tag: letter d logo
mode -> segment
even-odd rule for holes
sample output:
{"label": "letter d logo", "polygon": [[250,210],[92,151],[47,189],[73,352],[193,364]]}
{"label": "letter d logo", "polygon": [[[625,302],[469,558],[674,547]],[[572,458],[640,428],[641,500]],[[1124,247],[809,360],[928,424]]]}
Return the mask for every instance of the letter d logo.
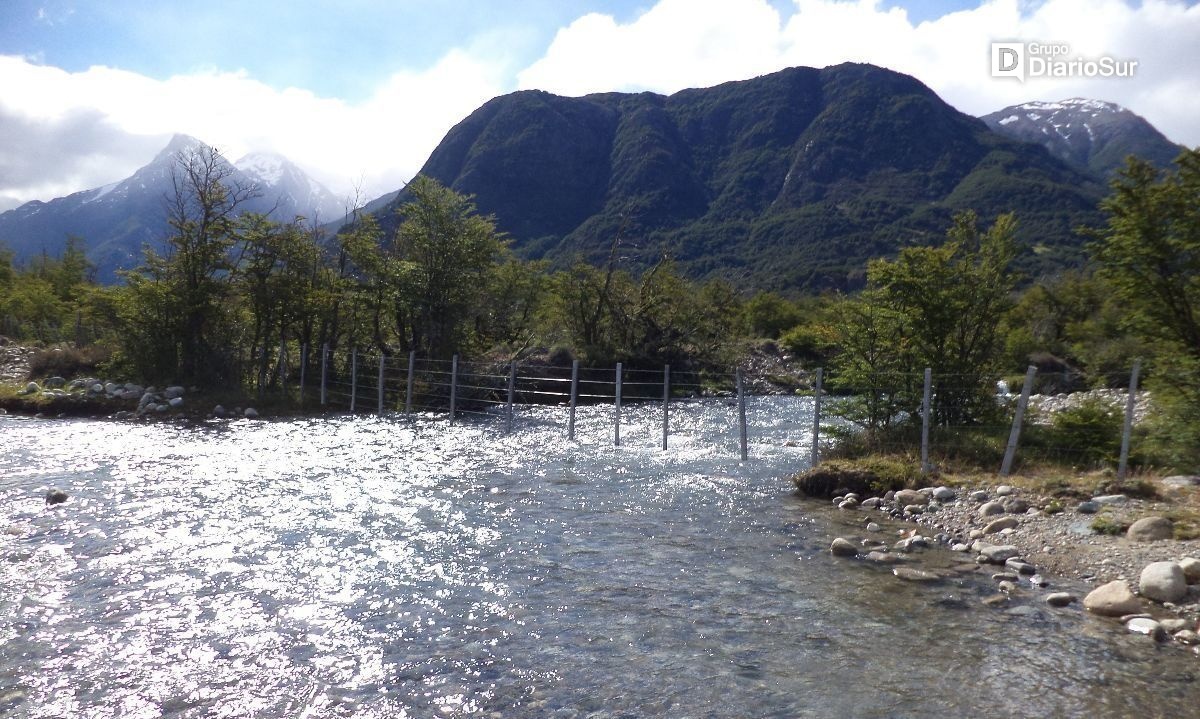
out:
{"label": "letter d logo", "polygon": [[991,76],[996,77],[1014,77],[1021,81],[1025,80],[1025,43],[991,43]]}

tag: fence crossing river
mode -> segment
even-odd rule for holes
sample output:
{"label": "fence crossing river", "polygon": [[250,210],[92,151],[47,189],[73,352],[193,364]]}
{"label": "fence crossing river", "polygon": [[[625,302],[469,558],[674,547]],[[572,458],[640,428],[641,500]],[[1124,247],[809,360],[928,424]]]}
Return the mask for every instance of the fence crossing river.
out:
{"label": "fence crossing river", "polygon": [[[502,418],[506,432],[513,432],[514,422],[524,406],[563,405],[565,410],[565,432],[568,440],[576,440],[578,406],[612,405],[612,445],[622,445],[622,409],[630,402],[661,402],[661,448],[666,451],[670,445],[672,403],[686,402],[705,397],[725,397],[734,400],[737,444],[742,461],[749,459],[749,432],[746,422],[744,382],[740,368],[731,373],[675,371],[667,364],[660,370],[629,368],[618,362],[611,368],[585,367],[576,359],[570,365],[468,362],[455,355],[449,360],[420,358],[412,351],[407,356],[367,355],[352,349],[339,363],[326,346],[320,352],[319,402],[322,407],[345,410],[351,413],[370,411],[381,416],[397,413],[445,413],[450,425],[460,417]],[[300,370],[299,398],[304,402],[310,389],[305,386],[306,371]],[[305,347],[301,356],[309,356]]]}
{"label": "fence crossing river", "polygon": [[[578,362],[487,362],[423,358],[410,351],[407,355],[366,354],[354,349],[336,354],[324,345],[313,358],[307,346],[301,346],[299,368],[290,368],[284,348],[280,349],[277,388],[303,405],[315,399],[323,409],[380,415],[444,414],[450,424],[468,417],[502,421],[505,433],[512,433],[515,421],[532,407],[562,406],[565,437],[576,440],[578,407],[611,405],[611,443],[621,446],[623,414],[630,403],[661,403],[661,450],[669,449],[672,429],[672,405],[716,397],[730,400],[734,443],[741,461],[748,461],[752,428],[746,420],[746,384],[741,367],[732,371],[631,367],[618,363],[611,367],[587,367]],[[978,390],[954,384],[961,378],[934,374],[927,368],[922,375],[879,375],[863,386],[848,385],[817,367],[807,377],[813,405],[811,436],[804,439],[813,466],[820,460],[822,443],[830,444],[838,430],[853,425],[838,408],[849,397],[893,404],[900,395],[916,397],[908,413],[919,426],[919,438],[883,449],[918,455],[923,473],[935,469],[931,451],[952,450],[962,434],[989,429],[982,425],[956,425],[937,415],[947,413],[947,398]],[[1009,437],[996,466],[1002,476],[1013,473],[1036,371],[1030,366],[1018,396],[997,396],[1011,416],[1003,430]],[[1140,364],[1132,370],[1119,441],[1111,453],[1119,478],[1127,474]],[[1074,446],[1036,448],[1063,453],[1079,452]],[[289,393],[288,380],[298,378],[297,394]]]}

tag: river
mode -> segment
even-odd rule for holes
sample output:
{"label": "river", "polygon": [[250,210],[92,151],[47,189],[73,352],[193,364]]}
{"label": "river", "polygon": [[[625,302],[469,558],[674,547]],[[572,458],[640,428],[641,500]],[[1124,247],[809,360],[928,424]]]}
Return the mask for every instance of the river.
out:
{"label": "river", "polygon": [[[523,408],[508,436],[499,417],[465,419],[349,417],[175,424],[0,417],[0,670],[0,715],[19,717],[1056,717],[1197,716],[1200,661],[1181,649],[1125,635],[1117,623],[1046,607],[1034,595],[1003,610],[982,606],[990,580],[970,576],[932,586],[907,585],[882,568],[830,557],[828,541],[860,519],[793,496],[786,475],[807,466],[812,404],[803,398],[756,398],[749,401],[750,462],[738,462],[734,408],[726,400],[673,405],[670,448],[661,451],[661,410],[653,404],[626,407],[621,447],[611,446],[611,407],[581,407],[575,443],[566,441],[564,408]],[[51,509],[42,500],[48,486],[67,490],[69,502]],[[934,548],[934,561],[956,562],[959,556]]]}

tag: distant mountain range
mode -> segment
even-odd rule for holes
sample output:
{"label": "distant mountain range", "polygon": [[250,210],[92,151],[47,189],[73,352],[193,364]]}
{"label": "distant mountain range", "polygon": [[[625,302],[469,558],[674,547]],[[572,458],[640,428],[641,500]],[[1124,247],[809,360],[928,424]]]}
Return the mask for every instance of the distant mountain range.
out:
{"label": "distant mountain range", "polygon": [[[693,277],[724,276],[742,286],[778,289],[852,288],[862,284],[867,259],[895,253],[899,247],[940,242],[954,212],[974,208],[986,223],[1002,212],[1017,210],[1021,237],[1035,249],[1022,260],[1031,274],[1079,262],[1081,245],[1075,227],[1099,220],[1096,207],[1105,190],[1102,178],[1032,145],[992,131],[984,122],[955,110],[915,78],[869,65],[845,64],[824,69],[794,68],[750,80],[679,92],[673,95],[607,93],[569,99],[538,91],[520,91],[491,100],[454,127],[431,155],[421,172],[461,192],[474,195],[481,211],[494,215],[520,255],[565,264],[576,258],[603,263],[618,235],[627,265],[636,269],[667,252]],[[397,206],[408,200],[402,191],[377,213],[387,229],[395,229]]]}
{"label": "distant mountain range", "polygon": [[[474,198],[481,212],[494,215],[520,257],[548,259],[561,267],[577,259],[603,263],[617,242],[622,265],[636,271],[668,253],[693,277],[723,277],[742,287],[787,290],[853,289],[863,284],[867,259],[891,255],[904,246],[939,243],[956,210],[974,209],[986,223],[1002,212],[1017,211],[1020,238],[1032,248],[1020,261],[1030,277],[1081,262],[1078,226],[1101,221],[1096,205],[1106,192],[1106,181],[1129,153],[1166,167],[1180,150],[1142,118],[1112,103],[1078,99],[1013,106],[979,119],[958,112],[915,78],[870,65],[845,64],[823,69],[793,68],[757,78],[669,95],[606,93],[571,98],[538,91],[520,91],[490,100],[451,129],[428,159],[421,172]],[[60,252],[67,234],[81,235],[102,281],[114,280],[116,270],[139,264],[142,245],[160,246],[167,235],[164,200],[170,189],[170,170],[178,154],[200,141],[178,135],[152,162],[121,182],[46,202],[32,202],[0,215],[0,239],[22,259]],[[287,160],[275,155],[251,154],[235,163],[234,182],[258,184],[263,195],[245,208],[288,221],[296,214],[336,221],[344,210],[331,194]],[[387,232],[394,232],[406,193],[399,189],[368,204]]]}
{"label": "distant mountain range", "polygon": [[[0,243],[11,249],[19,262],[47,253],[54,257],[60,253],[69,234],[81,237],[101,282],[115,281],[117,270],[135,267],[141,262],[143,245],[162,249],[169,232],[166,220],[166,201],[172,194],[171,171],[180,155],[202,144],[198,139],[179,134],[150,162],[127,179],[46,202],[32,201],[0,215]],[[290,221],[297,215],[330,219],[344,212],[338,199],[287,159],[275,154],[252,153],[232,164],[230,182],[258,187],[258,196],[244,205],[244,211],[264,212],[281,221]]]}
{"label": "distant mountain range", "polygon": [[1167,168],[1184,148],[1171,142],[1142,117],[1114,103],[1078,98],[1054,102],[1032,102],[1008,107],[982,117],[985,123],[995,131],[1013,138],[1042,145],[1055,156],[1077,167],[1108,179],[1124,164],[1127,156],[1135,155],[1161,168]]}

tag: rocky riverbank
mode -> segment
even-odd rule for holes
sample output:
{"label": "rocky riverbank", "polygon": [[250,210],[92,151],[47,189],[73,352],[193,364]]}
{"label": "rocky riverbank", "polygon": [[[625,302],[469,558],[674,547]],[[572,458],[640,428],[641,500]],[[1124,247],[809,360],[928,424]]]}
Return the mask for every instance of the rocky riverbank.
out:
{"label": "rocky riverbank", "polygon": [[1169,518],[1198,501],[1200,477],[1173,477],[1156,481],[1156,496],[1142,499],[1121,494],[1098,496],[1064,506],[1063,500],[1007,485],[968,488],[946,487],[893,491],[872,498],[851,493],[834,495],[834,504],[859,531],[831,539],[830,551],[835,557],[890,566],[899,579],[931,583],[966,574],[980,575],[995,586],[995,593],[982,598],[985,605],[1001,607],[1022,598],[1065,612],[1079,612],[1120,622],[1131,632],[1140,633],[1200,654],[1200,541],[1174,538],[1178,525]]}

